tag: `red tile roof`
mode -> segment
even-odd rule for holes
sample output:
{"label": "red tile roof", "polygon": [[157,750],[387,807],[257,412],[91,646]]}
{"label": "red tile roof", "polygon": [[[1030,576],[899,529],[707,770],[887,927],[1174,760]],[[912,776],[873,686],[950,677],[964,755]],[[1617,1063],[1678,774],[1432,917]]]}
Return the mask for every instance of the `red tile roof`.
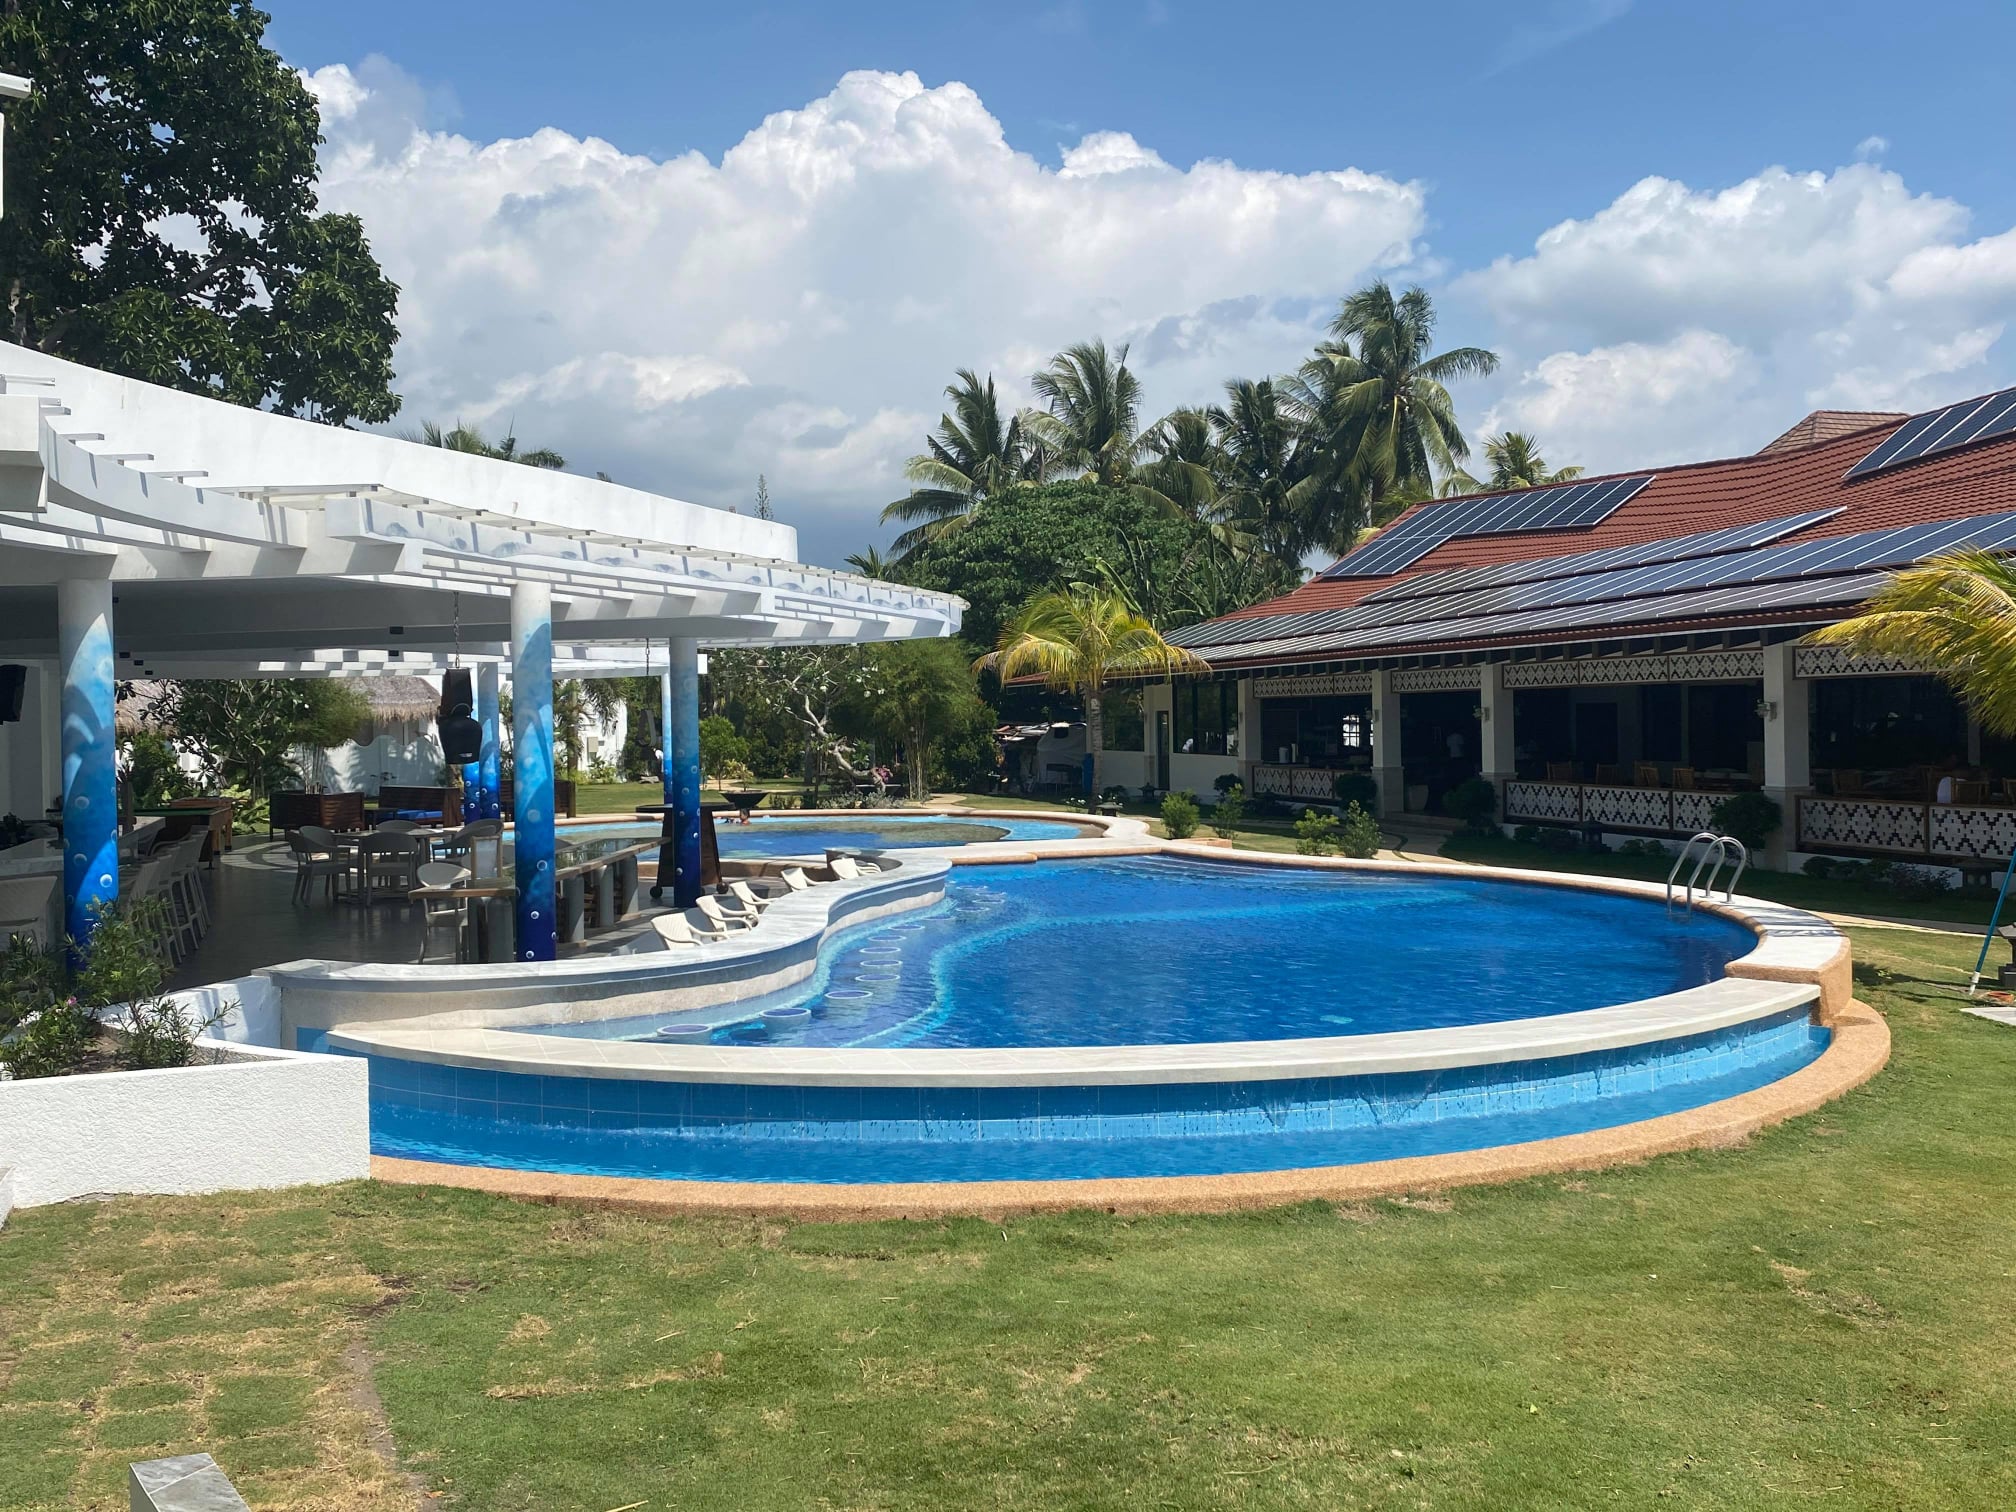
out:
{"label": "red tile roof", "polygon": [[[1223,618],[1236,619],[1347,607],[1406,577],[1455,568],[1536,559],[1653,541],[1835,507],[1842,513],[1784,538],[1785,543],[2016,509],[2016,436],[2008,436],[1845,483],[1843,474],[1896,428],[1902,417],[1805,446],[1730,459],[1662,468],[1634,498],[1592,529],[1470,537],[1445,542],[1399,574],[1370,578],[1314,579],[1281,598],[1247,607]],[[1435,500],[1412,509],[1403,519],[1444,502]],[[1644,470],[1602,476],[1638,476]]]}
{"label": "red tile roof", "polygon": [[1832,440],[1880,425],[1893,425],[1910,418],[1907,413],[1816,410],[1760,449],[1758,454],[1763,455],[1797,449]]}

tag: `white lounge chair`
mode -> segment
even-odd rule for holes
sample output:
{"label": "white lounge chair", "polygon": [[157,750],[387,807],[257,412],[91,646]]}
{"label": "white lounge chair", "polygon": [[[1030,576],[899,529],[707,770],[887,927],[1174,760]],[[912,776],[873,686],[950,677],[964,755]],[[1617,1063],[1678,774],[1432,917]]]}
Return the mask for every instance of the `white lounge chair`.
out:
{"label": "white lounge chair", "polygon": [[845,855],[839,855],[829,858],[828,867],[838,879],[855,880],[868,875],[879,875],[882,869],[873,863]]}
{"label": "white lounge chair", "polygon": [[652,928],[667,947],[686,947],[697,948],[705,943],[717,942],[727,936],[725,929],[720,934],[704,935],[696,934],[695,929],[684,914],[660,914],[651,919]]}
{"label": "white lounge chair", "polygon": [[725,928],[731,926],[747,929],[754,927],[756,916],[754,912],[738,908],[731,910],[725,907],[721,899],[711,894],[702,894],[696,901],[696,907],[712,921]]}
{"label": "white lounge chair", "polygon": [[774,899],[757,893],[746,880],[734,879],[727,884],[730,893],[747,909],[760,914]]}
{"label": "white lounge chair", "polygon": [[800,866],[785,867],[779,874],[781,879],[789,890],[796,892],[808,891],[815,885]]}
{"label": "white lounge chair", "polygon": [[685,909],[678,917],[692,933],[702,939],[718,942],[728,940],[736,932],[723,920],[718,920],[699,907]]}

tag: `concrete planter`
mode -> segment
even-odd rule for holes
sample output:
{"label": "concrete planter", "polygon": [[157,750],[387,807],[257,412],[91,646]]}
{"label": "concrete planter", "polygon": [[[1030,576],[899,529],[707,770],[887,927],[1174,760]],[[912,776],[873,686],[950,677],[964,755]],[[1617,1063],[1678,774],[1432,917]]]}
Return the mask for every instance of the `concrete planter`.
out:
{"label": "concrete planter", "polygon": [[12,1167],[12,1204],[25,1208],[91,1195],[184,1194],[335,1182],[369,1176],[368,1085],[363,1061],[204,1041],[234,1054],[232,1063],[165,1070],[130,1071],[0,1083],[0,1169]]}

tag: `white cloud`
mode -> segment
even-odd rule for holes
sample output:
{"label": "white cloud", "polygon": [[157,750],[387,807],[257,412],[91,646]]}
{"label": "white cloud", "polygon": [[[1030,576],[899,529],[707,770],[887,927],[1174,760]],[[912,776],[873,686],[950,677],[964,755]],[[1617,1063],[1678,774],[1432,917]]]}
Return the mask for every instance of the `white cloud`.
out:
{"label": "white cloud", "polygon": [[960,365],[989,371],[1018,393],[1032,367],[1066,343],[1096,335],[1134,341],[1152,412],[1209,395],[1228,373],[1276,371],[1300,358],[1339,295],[1370,274],[1412,265],[1426,214],[1422,188],[1358,170],[1285,175],[1212,160],[1177,169],[1124,131],[1095,132],[1067,149],[1057,170],[1012,147],[973,90],[955,82],[928,89],[914,74],[850,73],[824,98],[768,117],[715,163],[694,152],[662,162],[553,129],[488,144],[424,127],[426,92],[379,59],[306,76],[326,106],[322,203],[362,214],[376,254],[402,288],[398,368],[407,425],[425,417],[515,424],[522,442],[559,448],[574,466],[713,504],[745,503],[761,470],[809,555],[831,560],[879,535],[874,512],[900,489],[900,468],[937,414],[939,391]]}
{"label": "white cloud", "polygon": [[1539,16],[1516,27],[1502,43],[1485,73],[1489,77],[1545,55],[1623,17],[1631,8],[1633,0],[1553,0]]}
{"label": "white cloud", "polygon": [[1823,174],[1770,169],[1729,188],[1699,191],[1665,178],[1646,178],[1591,217],[1561,223],[1540,235],[1530,256],[1503,259],[1456,280],[1456,290],[1494,315],[1516,361],[1484,424],[1538,429],[1551,457],[1607,468],[1731,454],[1753,449],[1814,407],[1917,409],[1998,385],[2009,360],[1997,345],[2016,285],[2016,231],[1968,242],[1969,212],[1954,201],[1910,192],[1898,174],[1857,163]]}
{"label": "white cloud", "polygon": [[1871,134],[1856,145],[1855,156],[1859,159],[1866,160],[1879,158],[1887,152],[1891,144],[1887,138],[1879,134]]}

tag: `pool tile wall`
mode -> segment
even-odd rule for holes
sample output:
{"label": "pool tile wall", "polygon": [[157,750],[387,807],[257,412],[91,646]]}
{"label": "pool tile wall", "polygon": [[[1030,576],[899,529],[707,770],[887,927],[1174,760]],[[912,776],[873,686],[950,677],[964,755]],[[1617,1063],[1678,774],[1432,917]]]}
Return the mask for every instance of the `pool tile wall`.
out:
{"label": "pool tile wall", "polygon": [[472,1068],[383,1055],[369,1055],[375,1150],[381,1154],[605,1174],[747,1180],[914,1181],[922,1159],[941,1180],[1154,1173],[1162,1169],[1263,1170],[1470,1148],[1585,1131],[1716,1100],[1787,1075],[1820,1056],[1830,1037],[1802,1008],[1710,1032],[1613,1050],[1412,1073],[1233,1082],[979,1088],[794,1086],[543,1075]]}

